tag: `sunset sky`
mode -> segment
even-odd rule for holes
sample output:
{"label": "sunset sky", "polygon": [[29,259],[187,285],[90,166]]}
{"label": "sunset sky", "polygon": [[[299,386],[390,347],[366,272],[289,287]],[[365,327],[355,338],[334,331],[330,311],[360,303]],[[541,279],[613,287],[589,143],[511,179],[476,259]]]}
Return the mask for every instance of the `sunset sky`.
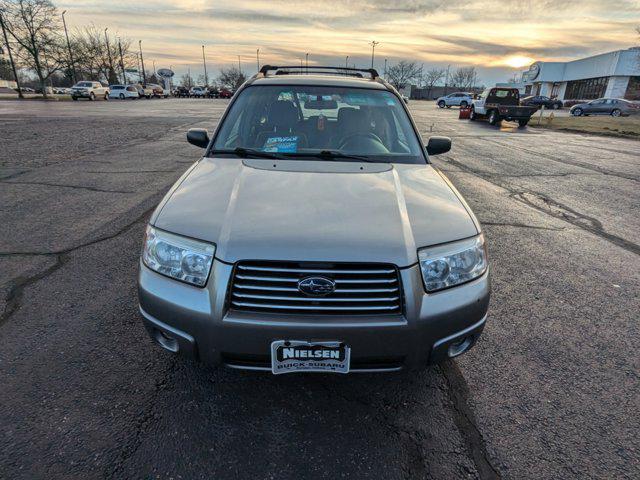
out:
{"label": "sunset sky", "polygon": [[202,73],[201,45],[205,44],[208,70],[215,74],[220,68],[236,64],[240,55],[244,72],[253,73],[256,69],[256,49],[260,48],[261,64],[298,63],[309,52],[309,63],[344,65],[347,54],[350,63],[363,68],[370,65],[371,39],[381,43],[376,49],[376,67],[382,72],[385,57],[392,64],[401,59],[415,60],[429,67],[477,66],[482,83],[507,80],[517,67],[525,67],[535,60],[562,61],[637,45],[639,37],[634,28],[640,23],[640,0],[392,0],[386,1],[364,0],[156,0],[152,2],[139,2],[128,0],[53,0],[61,10],[67,9],[66,19],[71,29],[92,23],[100,27],[108,27],[111,36],[122,35],[136,41],[142,39],[146,67],[155,60],[157,68],[172,66],[179,76],[190,66],[193,75]]}

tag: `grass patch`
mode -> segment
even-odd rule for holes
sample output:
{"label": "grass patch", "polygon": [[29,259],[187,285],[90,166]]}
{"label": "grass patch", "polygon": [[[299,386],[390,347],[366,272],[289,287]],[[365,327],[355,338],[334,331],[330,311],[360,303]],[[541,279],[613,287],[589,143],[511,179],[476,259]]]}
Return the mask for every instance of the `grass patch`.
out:
{"label": "grass patch", "polygon": [[580,117],[556,117],[552,119],[544,116],[538,126],[538,118],[535,114],[529,124],[530,127],[594,134],[619,137],[632,138],[640,140],[640,115],[625,117],[598,116]]}

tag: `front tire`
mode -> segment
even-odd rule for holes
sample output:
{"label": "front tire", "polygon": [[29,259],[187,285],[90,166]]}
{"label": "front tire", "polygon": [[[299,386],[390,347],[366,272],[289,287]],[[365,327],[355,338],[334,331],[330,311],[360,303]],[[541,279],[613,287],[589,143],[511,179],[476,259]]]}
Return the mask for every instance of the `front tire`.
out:
{"label": "front tire", "polygon": [[91,91],[89,98],[90,101],[94,101],[95,99],[95,94],[92,92]]}
{"label": "front tire", "polygon": [[519,129],[524,127],[529,123],[529,119],[520,119],[522,120],[518,120]]}
{"label": "front tire", "polygon": [[466,108],[468,106],[468,102],[464,101],[463,100],[460,104],[461,109],[462,108]]}
{"label": "front tire", "polygon": [[474,108],[472,106],[469,118],[469,120],[473,121],[477,120],[477,116]]}
{"label": "front tire", "polygon": [[611,111],[611,116],[616,117],[620,117],[622,113],[621,110],[616,108]]}
{"label": "front tire", "polygon": [[557,103],[554,103],[552,107],[555,111],[556,110],[560,108],[560,105]]}
{"label": "front tire", "polygon": [[573,116],[578,116],[578,117],[583,115],[583,110],[581,108],[577,108],[573,110],[572,113]]}
{"label": "front tire", "polygon": [[125,98],[125,96],[122,92],[120,95],[119,93],[119,98],[122,100],[126,99]]}
{"label": "front tire", "polygon": [[437,103],[438,107],[442,109],[443,107],[444,109],[446,105],[444,101],[442,100]]}

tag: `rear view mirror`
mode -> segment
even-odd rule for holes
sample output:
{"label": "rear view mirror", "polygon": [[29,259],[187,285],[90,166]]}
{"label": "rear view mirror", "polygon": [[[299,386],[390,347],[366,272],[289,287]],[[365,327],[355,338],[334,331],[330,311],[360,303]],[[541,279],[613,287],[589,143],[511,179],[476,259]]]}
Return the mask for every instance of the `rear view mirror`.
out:
{"label": "rear view mirror", "polygon": [[188,130],[187,134],[187,138],[188,142],[194,145],[202,148],[206,148],[209,143],[209,139],[207,130],[197,128],[193,128]]}
{"label": "rear view mirror", "polygon": [[428,155],[436,155],[448,152],[451,148],[451,140],[449,137],[439,136],[430,137],[426,149]]}
{"label": "rear view mirror", "polygon": [[334,110],[338,108],[337,101],[333,100],[307,100],[304,104],[304,109],[323,110]]}

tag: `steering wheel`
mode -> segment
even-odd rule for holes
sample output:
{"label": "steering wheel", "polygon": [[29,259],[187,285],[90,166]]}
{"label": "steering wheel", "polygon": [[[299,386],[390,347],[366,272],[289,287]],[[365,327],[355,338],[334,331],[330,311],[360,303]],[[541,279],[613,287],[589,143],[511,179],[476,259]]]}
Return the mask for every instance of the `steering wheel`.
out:
{"label": "steering wheel", "polygon": [[343,149],[346,144],[352,140],[356,138],[364,138],[376,141],[377,142],[384,146],[384,144],[380,138],[376,134],[369,132],[364,133],[360,132],[361,133],[355,133],[348,135],[342,139],[337,149]]}

